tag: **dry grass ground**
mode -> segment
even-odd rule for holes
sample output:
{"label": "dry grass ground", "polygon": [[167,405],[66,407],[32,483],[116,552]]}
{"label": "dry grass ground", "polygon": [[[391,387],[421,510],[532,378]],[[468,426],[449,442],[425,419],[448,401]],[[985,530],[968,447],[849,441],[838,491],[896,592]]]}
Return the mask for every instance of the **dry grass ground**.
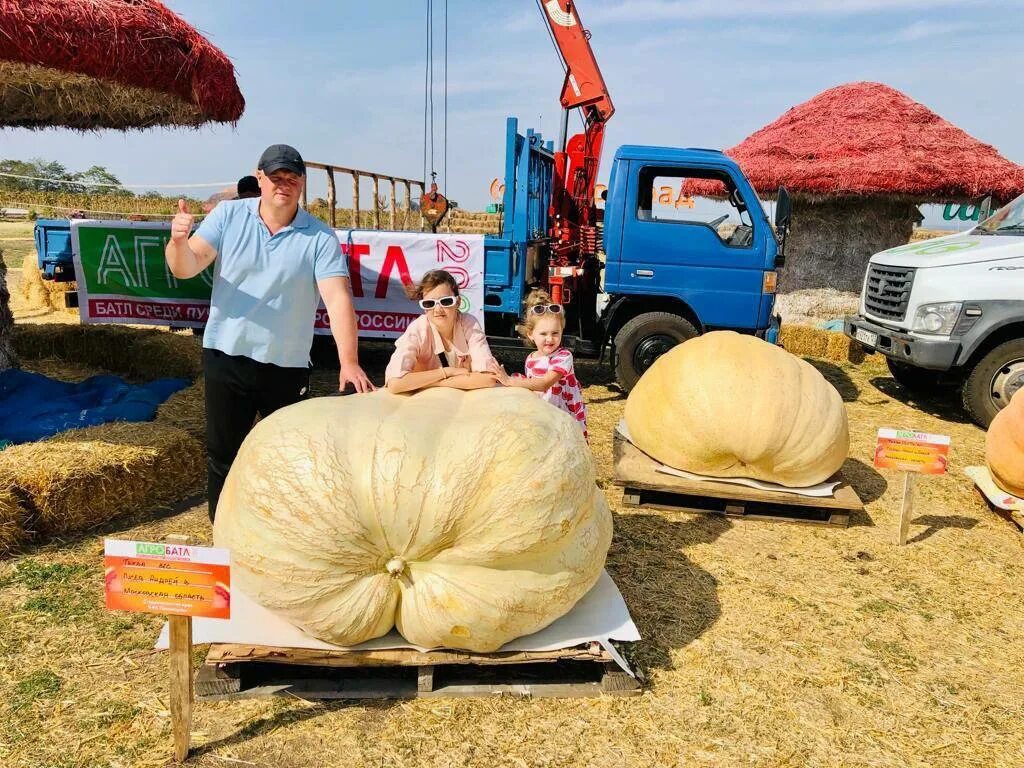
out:
{"label": "dry grass ground", "polygon": [[34,222],[30,221],[0,221],[0,249],[3,253],[3,259],[9,268],[21,268],[26,255],[35,254],[35,250],[33,238]]}
{"label": "dry grass ground", "polygon": [[[581,364],[601,484],[616,515],[616,532],[608,564],[644,637],[627,655],[650,679],[645,695],[635,699],[537,700],[512,699],[310,703],[291,698],[198,704],[194,722],[197,766],[366,766],[586,766],[598,768],[633,766],[1011,766],[1024,764],[1024,571],[1021,534],[988,510],[960,472],[965,465],[982,461],[983,434],[940,400],[911,403],[873,358],[861,365],[817,363],[848,401],[853,446],[846,470],[868,506],[849,529],[828,529],[624,509],[620,490],[611,485],[611,429],[622,414],[624,399],[593,364]],[[138,515],[81,537],[52,543],[0,564],[0,766],[163,766],[171,756],[166,659],[150,650],[160,622],[153,616],[105,613],[101,600],[103,535],[153,540],[174,532],[210,539],[205,505],[164,518]],[[908,547],[893,546],[900,503],[900,477],[870,468],[874,434],[879,426],[911,427],[953,435],[952,474],[923,482]],[[363,359],[377,377],[387,356],[386,347],[371,346]],[[329,393],[336,374],[327,370],[315,376],[315,393]]]}

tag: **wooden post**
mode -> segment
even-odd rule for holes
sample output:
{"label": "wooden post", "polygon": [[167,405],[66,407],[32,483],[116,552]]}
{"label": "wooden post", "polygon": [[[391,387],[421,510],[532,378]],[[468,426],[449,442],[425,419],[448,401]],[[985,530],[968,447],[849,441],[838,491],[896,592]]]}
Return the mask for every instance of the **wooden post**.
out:
{"label": "wooden post", "polygon": [[913,512],[913,504],[914,490],[917,474],[916,472],[904,472],[904,484],[900,524],[898,542],[901,546],[907,543],[910,523]]}
{"label": "wooden post", "polygon": [[334,173],[333,168],[326,168],[327,178],[327,200],[329,211],[329,223],[332,228],[336,228],[336,193]]}
{"label": "wooden post", "polygon": [[360,212],[359,193],[359,173],[353,173],[353,220],[352,229],[358,229],[359,227]]}
{"label": "wooden post", "polygon": [[404,214],[403,218],[404,224],[404,229],[408,230],[412,230],[411,214],[412,210],[411,205],[412,198],[411,189],[411,183],[407,180],[403,180],[404,190]]}
{"label": "wooden post", "polygon": [[379,179],[375,174],[372,178],[373,182],[373,203],[374,225],[374,230],[380,230],[380,215],[379,192]]}
{"label": "wooden post", "polygon": [[396,229],[396,182],[393,177],[389,180],[391,184],[390,189],[390,228],[392,231]]}
{"label": "wooden post", "polygon": [[[194,698],[192,668],[192,616],[169,616],[170,705],[175,758],[176,762],[184,762],[187,758],[190,746],[190,735],[192,716],[192,706]],[[172,535],[167,537],[168,544],[188,544],[188,536]]]}

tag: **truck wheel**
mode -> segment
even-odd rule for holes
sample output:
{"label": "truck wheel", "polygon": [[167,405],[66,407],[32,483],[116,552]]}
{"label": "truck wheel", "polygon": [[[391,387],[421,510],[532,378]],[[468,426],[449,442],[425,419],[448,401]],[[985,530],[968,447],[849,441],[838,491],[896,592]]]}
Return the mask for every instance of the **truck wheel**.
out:
{"label": "truck wheel", "polygon": [[906,389],[918,393],[928,393],[949,384],[949,377],[945,371],[930,370],[921,368],[889,358],[885,358],[888,368],[893,378]]}
{"label": "truck wheel", "polygon": [[676,345],[699,334],[696,328],[685,318],[666,312],[652,312],[639,315],[626,323],[615,336],[616,378],[620,386],[628,392],[656,359]]}
{"label": "truck wheel", "polygon": [[974,422],[986,429],[997,412],[1007,405],[1014,393],[1024,387],[1024,339],[1013,339],[997,346],[986,354],[974,367],[964,384],[962,394],[964,407]]}

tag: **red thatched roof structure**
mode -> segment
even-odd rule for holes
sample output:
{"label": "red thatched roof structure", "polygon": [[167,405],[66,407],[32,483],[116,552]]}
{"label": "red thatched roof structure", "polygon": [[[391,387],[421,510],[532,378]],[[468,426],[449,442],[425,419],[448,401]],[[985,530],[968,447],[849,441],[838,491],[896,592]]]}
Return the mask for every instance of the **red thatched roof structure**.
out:
{"label": "red thatched roof structure", "polygon": [[228,58],[193,28],[156,0],[0,0],[0,124],[19,127],[142,128],[157,125],[198,125],[208,121],[237,122],[245,104]]}
{"label": "red thatched roof structure", "polygon": [[[982,143],[901,92],[881,83],[857,82],[834,87],[793,108],[725,153],[737,161],[757,191],[770,195],[782,184],[791,192],[816,197],[875,195],[899,196],[920,201],[970,199],[990,194],[1003,201],[1024,192],[1024,168],[1002,157],[992,146]],[[691,192],[715,196],[717,189],[697,182]]]}

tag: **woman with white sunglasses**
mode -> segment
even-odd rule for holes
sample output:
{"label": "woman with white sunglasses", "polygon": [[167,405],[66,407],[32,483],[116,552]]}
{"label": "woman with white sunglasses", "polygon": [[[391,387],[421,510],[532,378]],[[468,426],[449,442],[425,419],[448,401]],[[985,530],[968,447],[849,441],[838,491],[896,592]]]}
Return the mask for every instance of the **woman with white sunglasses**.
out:
{"label": "woman with white sunglasses", "polygon": [[416,300],[424,314],[412,322],[395,344],[396,348],[385,371],[385,384],[389,390],[396,392],[412,391],[430,385],[447,378],[466,375],[472,372],[496,374],[499,367],[491,353],[483,329],[476,318],[461,311],[458,285],[454,277],[446,270],[432,270],[425,273],[419,284],[409,291],[410,298]]}

